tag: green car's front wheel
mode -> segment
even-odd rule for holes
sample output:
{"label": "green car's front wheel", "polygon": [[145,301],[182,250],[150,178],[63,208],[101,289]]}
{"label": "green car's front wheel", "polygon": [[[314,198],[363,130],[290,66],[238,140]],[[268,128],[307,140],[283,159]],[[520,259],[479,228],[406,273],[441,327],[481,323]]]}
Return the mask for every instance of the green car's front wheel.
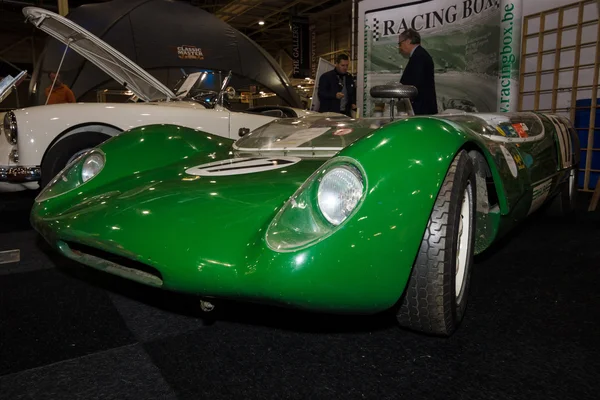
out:
{"label": "green car's front wheel", "polygon": [[447,336],[453,333],[462,319],[466,307],[471,268],[474,253],[476,193],[476,175],[472,161],[466,151],[461,151],[455,158],[449,169],[432,210],[406,290],[397,312],[397,318],[401,326],[430,334]]}

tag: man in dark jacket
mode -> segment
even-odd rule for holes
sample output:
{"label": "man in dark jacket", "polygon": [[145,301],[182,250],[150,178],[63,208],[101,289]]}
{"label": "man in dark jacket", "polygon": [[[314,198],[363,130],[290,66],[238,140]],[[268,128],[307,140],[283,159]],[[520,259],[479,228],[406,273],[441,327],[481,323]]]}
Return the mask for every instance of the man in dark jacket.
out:
{"label": "man in dark jacket", "polygon": [[339,54],[336,59],[335,69],[322,74],[319,80],[318,96],[319,98],[319,112],[332,112],[341,113],[351,117],[352,110],[356,110],[356,92],[355,83],[353,77],[347,72],[349,64],[349,57],[344,54]]}
{"label": "man in dark jacket", "polygon": [[406,85],[411,85],[416,87],[418,91],[417,96],[411,100],[415,115],[425,115],[438,113],[434,75],[434,63],[431,56],[421,45],[421,36],[414,30],[410,29],[403,32],[399,35],[399,49],[400,53],[409,59],[399,83]]}

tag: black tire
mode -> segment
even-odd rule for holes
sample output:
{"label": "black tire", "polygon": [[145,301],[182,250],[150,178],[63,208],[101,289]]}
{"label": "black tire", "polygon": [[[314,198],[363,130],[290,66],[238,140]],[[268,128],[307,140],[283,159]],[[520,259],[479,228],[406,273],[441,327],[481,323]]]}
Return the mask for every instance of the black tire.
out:
{"label": "black tire", "polygon": [[[462,320],[466,308],[474,250],[475,235],[476,187],[476,173],[471,159],[466,151],[461,151],[453,160],[434,205],[404,295],[397,312],[397,319],[401,326],[423,333],[442,336],[450,336],[456,329]],[[470,228],[466,242],[467,247],[463,282],[458,296],[456,295],[457,259],[461,225],[461,212],[465,193],[470,199]]]}
{"label": "black tire", "polygon": [[60,140],[49,149],[45,156],[41,166],[41,176],[40,189],[46,187],[54,178],[67,164],[70,159],[77,153],[97,146],[110,138],[108,135],[96,132],[81,132]]}
{"label": "black tire", "polygon": [[578,168],[576,167],[569,171],[569,175],[566,181],[562,185],[559,192],[551,202],[547,210],[547,214],[558,217],[568,216],[575,212],[577,207],[578,189]]}

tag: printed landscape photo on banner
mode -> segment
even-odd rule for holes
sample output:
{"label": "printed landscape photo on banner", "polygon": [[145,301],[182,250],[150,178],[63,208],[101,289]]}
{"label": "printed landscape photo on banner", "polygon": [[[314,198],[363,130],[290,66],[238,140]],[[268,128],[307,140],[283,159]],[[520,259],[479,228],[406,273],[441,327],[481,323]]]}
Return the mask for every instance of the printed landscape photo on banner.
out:
{"label": "printed landscape photo on banner", "polygon": [[436,0],[417,4],[386,7],[382,1],[364,1],[361,10],[364,15],[364,24],[361,30],[364,40],[359,46],[359,69],[362,73],[362,83],[359,87],[359,107],[365,117],[372,116],[377,112],[388,112],[388,102],[378,99],[372,99],[369,92],[371,87],[399,81],[408,60],[398,52],[398,35],[410,27],[420,33],[423,47],[430,53],[434,62],[438,112],[451,109],[472,112],[504,112],[517,111],[522,11],[522,0]]}

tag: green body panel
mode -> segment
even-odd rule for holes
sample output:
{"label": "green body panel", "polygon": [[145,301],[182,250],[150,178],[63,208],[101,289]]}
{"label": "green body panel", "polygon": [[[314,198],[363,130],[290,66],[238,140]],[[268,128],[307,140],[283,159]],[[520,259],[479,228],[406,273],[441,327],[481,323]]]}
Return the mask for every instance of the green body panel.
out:
{"label": "green body panel", "polygon": [[[538,141],[510,142],[503,144],[513,157],[518,167],[518,174],[516,178],[511,174],[506,161],[498,147],[498,143],[487,143],[494,153],[494,162],[500,172],[499,177],[505,187],[506,203],[506,209],[502,209],[502,217],[498,225],[497,238],[504,236],[529,215],[555,196],[560,191],[567,179],[572,168],[577,168],[579,154],[577,134],[567,120],[559,119],[554,123],[544,114],[534,114],[539,119],[544,130],[544,135]],[[561,129],[565,131],[565,140],[569,140],[566,136],[566,131],[570,129],[572,144],[561,143],[556,123],[562,123]],[[561,145],[569,147],[569,157],[572,161],[568,168],[564,165],[567,161],[561,157]],[[544,196],[537,199],[546,200],[535,203],[536,196]],[[540,192],[539,187],[543,187],[544,191]]]}
{"label": "green body panel", "polygon": [[[155,126],[135,129],[110,140],[98,148],[106,155],[106,164],[98,176],[73,190],[36,202],[32,214],[32,224],[53,246],[67,256],[88,265],[150,285],[207,296],[235,298],[324,311],[363,313],[377,312],[391,307],[402,295],[435,200],[450,164],[460,149],[480,152],[487,162],[499,204],[495,209],[478,208],[478,251],[483,251],[497,236],[528,214],[531,204],[531,182],[557,173],[556,154],[545,148],[554,145],[550,137],[534,146],[521,146],[519,151],[533,155],[534,162],[514,178],[492,143],[459,123],[432,117],[415,117],[391,123],[357,140],[330,159],[305,159],[284,168],[247,174],[211,177],[186,174],[189,167],[233,157],[231,141],[184,128],[169,126]],[[267,231],[276,232],[270,224],[290,198],[308,180],[315,179],[321,170],[345,159],[361,169],[365,184],[363,199],[351,216],[320,239],[295,249],[278,251],[266,242]],[[162,280],[121,267],[118,260],[111,264],[76,250],[79,243],[154,267],[159,272]]]}

